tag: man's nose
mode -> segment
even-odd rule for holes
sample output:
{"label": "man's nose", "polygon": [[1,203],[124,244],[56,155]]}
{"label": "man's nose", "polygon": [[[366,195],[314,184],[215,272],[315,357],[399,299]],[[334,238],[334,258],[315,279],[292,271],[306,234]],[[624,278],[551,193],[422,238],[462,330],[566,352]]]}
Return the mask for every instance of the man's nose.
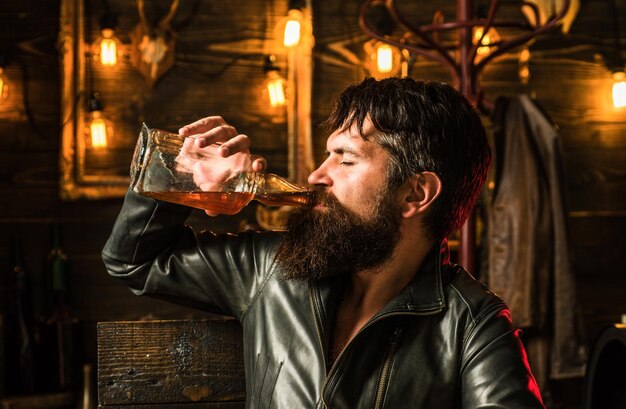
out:
{"label": "man's nose", "polygon": [[331,179],[330,179],[325,170],[325,161],[316,169],[309,175],[307,180],[310,185],[321,185],[328,186],[332,185]]}

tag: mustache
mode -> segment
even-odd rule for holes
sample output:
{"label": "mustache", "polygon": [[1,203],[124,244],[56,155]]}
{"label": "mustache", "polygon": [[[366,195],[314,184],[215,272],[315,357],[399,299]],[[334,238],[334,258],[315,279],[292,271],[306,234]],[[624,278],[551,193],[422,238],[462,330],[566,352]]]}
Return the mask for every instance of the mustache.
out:
{"label": "mustache", "polygon": [[330,206],[336,206],[340,204],[336,196],[328,191],[326,187],[322,186],[314,186],[312,193],[312,199],[310,202],[313,207],[317,205]]}

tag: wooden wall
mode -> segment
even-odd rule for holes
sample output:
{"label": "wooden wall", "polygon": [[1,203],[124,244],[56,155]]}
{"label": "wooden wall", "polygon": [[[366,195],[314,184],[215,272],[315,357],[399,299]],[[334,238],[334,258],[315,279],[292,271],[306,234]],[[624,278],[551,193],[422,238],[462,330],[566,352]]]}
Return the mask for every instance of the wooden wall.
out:
{"label": "wooden wall", "polygon": [[[11,51],[6,73],[11,86],[7,100],[0,100],[0,301],[0,312],[6,308],[6,282],[12,236],[20,237],[25,246],[26,264],[33,278],[36,311],[40,306],[43,265],[50,243],[50,228],[55,223],[61,227],[63,246],[71,261],[71,303],[85,324],[86,361],[95,362],[95,322],[109,320],[203,316],[203,313],[135,296],[106,275],[99,256],[121,204],[121,199],[63,201],[59,200],[59,146],[61,129],[58,34],[59,0],[24,0],[17,2],[4,1],[0,6],[0,50]],[[575,272],[579,291],[579,302],[589,343],[604,324],[618,321],[626,309],[626,276],[621,257],[626,251],[622,235],[626,228],[626,110],[618,111],[610,106],[611,75],[598,56],[615,45],[614,15],[618,18],[622,45],[626,38],[626,3],[618,1],[617,16],[608,0],[582,0],[581,9],[568,37],[555,32],[531,44],[531,82],[526,89],[517,82],[517,53],[507,55],[490,66],[483,77],[489,98],[530,91],[560,128],[565,154],[568,185],[569,216]],[[254,138],[256,151],[268,157],[272,171],[286,173],[287,156],[285,117],[267,111],[254,93],[262,79],[261,60],[249,51],[256,44],[265,53],[277,18],[286,10],[286,0],[236,0],[228,1],[199,0],[187,2],[174,22],[180,26],[175,66],[154,88],[141,84],[134,78],[131,86],[120,80],[108,85],[105,73],[94,81],[104,90],[106,102],[119,108],[113,110],[113,118],[134,126],[142,120],[152,120],[156,126],[172,129],[203,115],[219,113]],[[313,114],[316,160],[322,159],[326,132],[318,126],[327,112],[329,99],[349,84],[364,78],[366,71],[354,61],[364,56],[359,44],[364,38],[356,22],[361,1],[314,1],[315,59]],[[222,231],[236,231],[242,222],[255,220],[252,207],[236,218],[221,217],[210,219],[196,212],[190,222],[198,227]],[[418,58],[410,75],[427,79],[450,80],[437,64]],[[108,2],[127,10],[120,18],[120,26],[127,31],[138,21],[134,0],[119,0]],[[428,8],[427,21],[438,5],[454,16],[453,1],[411,2]],[[153,14],[165,10],[169,1],[149,2]],[[101,1],[86,1],[94,16],[102,5]],[[122,74],[132,79],[136,74],[129,69]],[[244,57],[232,59],[240,51]]]}

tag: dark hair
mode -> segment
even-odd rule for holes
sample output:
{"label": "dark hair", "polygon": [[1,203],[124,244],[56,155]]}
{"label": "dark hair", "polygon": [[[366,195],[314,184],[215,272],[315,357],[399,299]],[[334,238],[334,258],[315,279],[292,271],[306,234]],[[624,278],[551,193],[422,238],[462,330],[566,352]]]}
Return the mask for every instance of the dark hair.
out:
{"label": "dark hair", "polygon": [[423,171],[435,172],[442,181],[442,191],[425,218],[425,225],[433,239],[440,240],[461,227],[467,218],[486,179],[491,157],[485,130],[477,113],[464,96],[447,84],[394,77],[381,80],[370,78],[349,87],[340,95],[326,123],[332,129],[346,129],[356,125],[363,138],[367,139],[363,132],[364,121],[368,116],[378,132],[375,137],[377,142],[390,153],[392,160],[388,174],[390,188],[396,188],[411,177]]}

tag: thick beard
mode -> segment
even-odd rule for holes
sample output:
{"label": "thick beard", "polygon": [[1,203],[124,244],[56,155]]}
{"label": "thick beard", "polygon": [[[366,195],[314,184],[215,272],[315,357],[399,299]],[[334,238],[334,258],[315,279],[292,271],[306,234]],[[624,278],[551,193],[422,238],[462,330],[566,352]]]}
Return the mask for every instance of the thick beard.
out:
{"label": "thick beard", "polygon": [[[283,277],[288,280],[313,281],[336,275],[349,275],[362,270],[379,266],[389,259],[400,238],[401,213],[399,207],[393,200],[393,195],[386,191],[378,196],[372,217],[366,218],[360,216],[342,206],[336,199],[327,195],[305,207],[295,210],[289,217],[284,238],[276,254],[276,260],[284,272]],[[326,209],[320,210],[313,208],[322,199]]]}

